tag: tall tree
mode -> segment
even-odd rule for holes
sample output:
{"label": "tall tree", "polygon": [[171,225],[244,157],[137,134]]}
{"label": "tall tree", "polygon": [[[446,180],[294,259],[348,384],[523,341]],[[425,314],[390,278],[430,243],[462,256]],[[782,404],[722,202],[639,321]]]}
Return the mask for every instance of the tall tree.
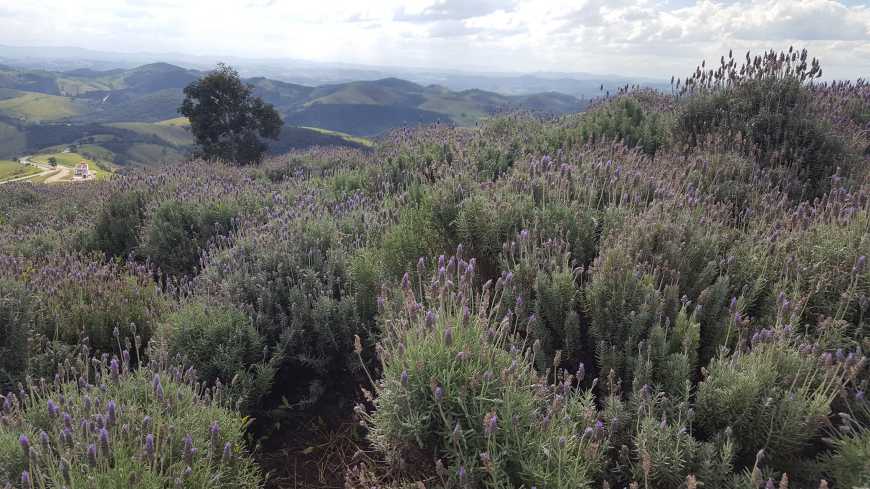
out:
{"label": "tall tree", "polygon": [[259,163],[268,147],[264,138],[276,140],[279,136],[283,121],[272,105],[253,95],[253,86],[243,83],[237,71],[221,62],[215,70],[184,88],[185,99],[178,111],[190,120],[191,128],[197,147],[197,156],[212,160],[222,160],[239,164],[252,164]]}

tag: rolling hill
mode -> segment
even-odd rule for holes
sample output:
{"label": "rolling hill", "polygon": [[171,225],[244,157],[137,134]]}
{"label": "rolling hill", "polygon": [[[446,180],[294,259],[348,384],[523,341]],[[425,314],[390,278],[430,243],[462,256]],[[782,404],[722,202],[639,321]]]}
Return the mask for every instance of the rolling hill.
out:
{"label": "rolling hill", "polygon": [[[190,151],[192,143],[188,129],[177,117],[177,109],[183,99],[183,88],[204,73],[165,63],[154,63],[130,69],[53,71],[22,70],[0,65],[0,158],[8,158],[58,145],[87,145],[117,165],[179,159]],[[257,96],[274,105],[284,119],[286,126],[279,141],[272,145],[273,152],[316,144],[358,145],[352,137],[373,137],[395,128],[436,122],[460,125],[472,125],[482,118],[506,111],[521,110],[558,114],[582,110],[584,103],[571,96],[556,93],[510,96],[479,90],[452,91],[440,85],[423,85],[395,78],[334,84],[312,87],[260,77],[247,79]]]}

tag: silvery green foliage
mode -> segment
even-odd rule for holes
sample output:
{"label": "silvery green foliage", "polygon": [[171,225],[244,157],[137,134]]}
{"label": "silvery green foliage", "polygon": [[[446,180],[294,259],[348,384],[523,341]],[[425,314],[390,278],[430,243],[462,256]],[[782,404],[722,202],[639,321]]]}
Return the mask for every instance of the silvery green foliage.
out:
{"label": "silvery green foliage", "polygon": [[160,488],[177,485],[196,488],[259,488],[262,483],[262,475],[247,453],[242,439],[246,421],[227,407],[220,389],[204,389],[197,380],[195,370],[179,365],[170,365],[164,352],[152,351],[150,364],[131,372],[130,353],[125,349],[120,356],[97,358],[81,356],[60,371],[54,382],[27,383],[19,393],[9,392],[4,395],[0,428],[0,483],[23,489],[33,487],[74,487],[93,484],[99,487],[127,487]]}

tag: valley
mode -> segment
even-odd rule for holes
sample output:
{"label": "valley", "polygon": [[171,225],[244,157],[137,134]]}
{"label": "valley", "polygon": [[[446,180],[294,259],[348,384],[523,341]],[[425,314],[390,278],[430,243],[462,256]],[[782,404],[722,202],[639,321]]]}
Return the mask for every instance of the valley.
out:
{"label": "valley", "polygon": [[[193,142],[186,119],[177,117],[184,87],[205,73],[165,63],[154,63],[130,69],[50,71],[0,66],[0,158],[11,160],[25,155],[70,150],[90,160],[109,166],[138,166],[180,162],[192,154]],[[274,154],[316,146],[370,147],[371,140],[396,128],[439,123],[460,126],[473,126],[483,119],[507,112],[522,111],[545,115],[558,115],[582,111],[586,103],[572,96],[552,92],[511,96],[475,89],[456,91],[437,85],[422,85],[396,78],[307,86],[259,77],[244,80],[253,86],[255,94],[274,106],[285,122],[279,140],[270,143],[270,152]]]}

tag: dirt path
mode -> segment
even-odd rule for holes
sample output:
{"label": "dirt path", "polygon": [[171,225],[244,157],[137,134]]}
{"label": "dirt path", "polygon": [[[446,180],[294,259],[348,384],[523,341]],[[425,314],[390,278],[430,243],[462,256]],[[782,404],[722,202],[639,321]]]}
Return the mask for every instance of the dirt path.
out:
{"label": "dirt path", "polygon": [[56,169],[59,171],[55,174],[47,178],[44,182],[46,184],[71,181],[69,177],[72,172],[70,168],[58,165]]}
{"label": "dirt path", "polygon": [[40,173],[18,177],[2,181],[0,185],[7,183],[36,179],[42,177],[47,177],[43,183],[54,183],[80,181],[86,180],[73,180],[71,177],[72,169],[61,165],[53,167],[49,165],[38,163],[30,159],[30,156],[26,156],[20,159],[26,164],[41,169]]}

